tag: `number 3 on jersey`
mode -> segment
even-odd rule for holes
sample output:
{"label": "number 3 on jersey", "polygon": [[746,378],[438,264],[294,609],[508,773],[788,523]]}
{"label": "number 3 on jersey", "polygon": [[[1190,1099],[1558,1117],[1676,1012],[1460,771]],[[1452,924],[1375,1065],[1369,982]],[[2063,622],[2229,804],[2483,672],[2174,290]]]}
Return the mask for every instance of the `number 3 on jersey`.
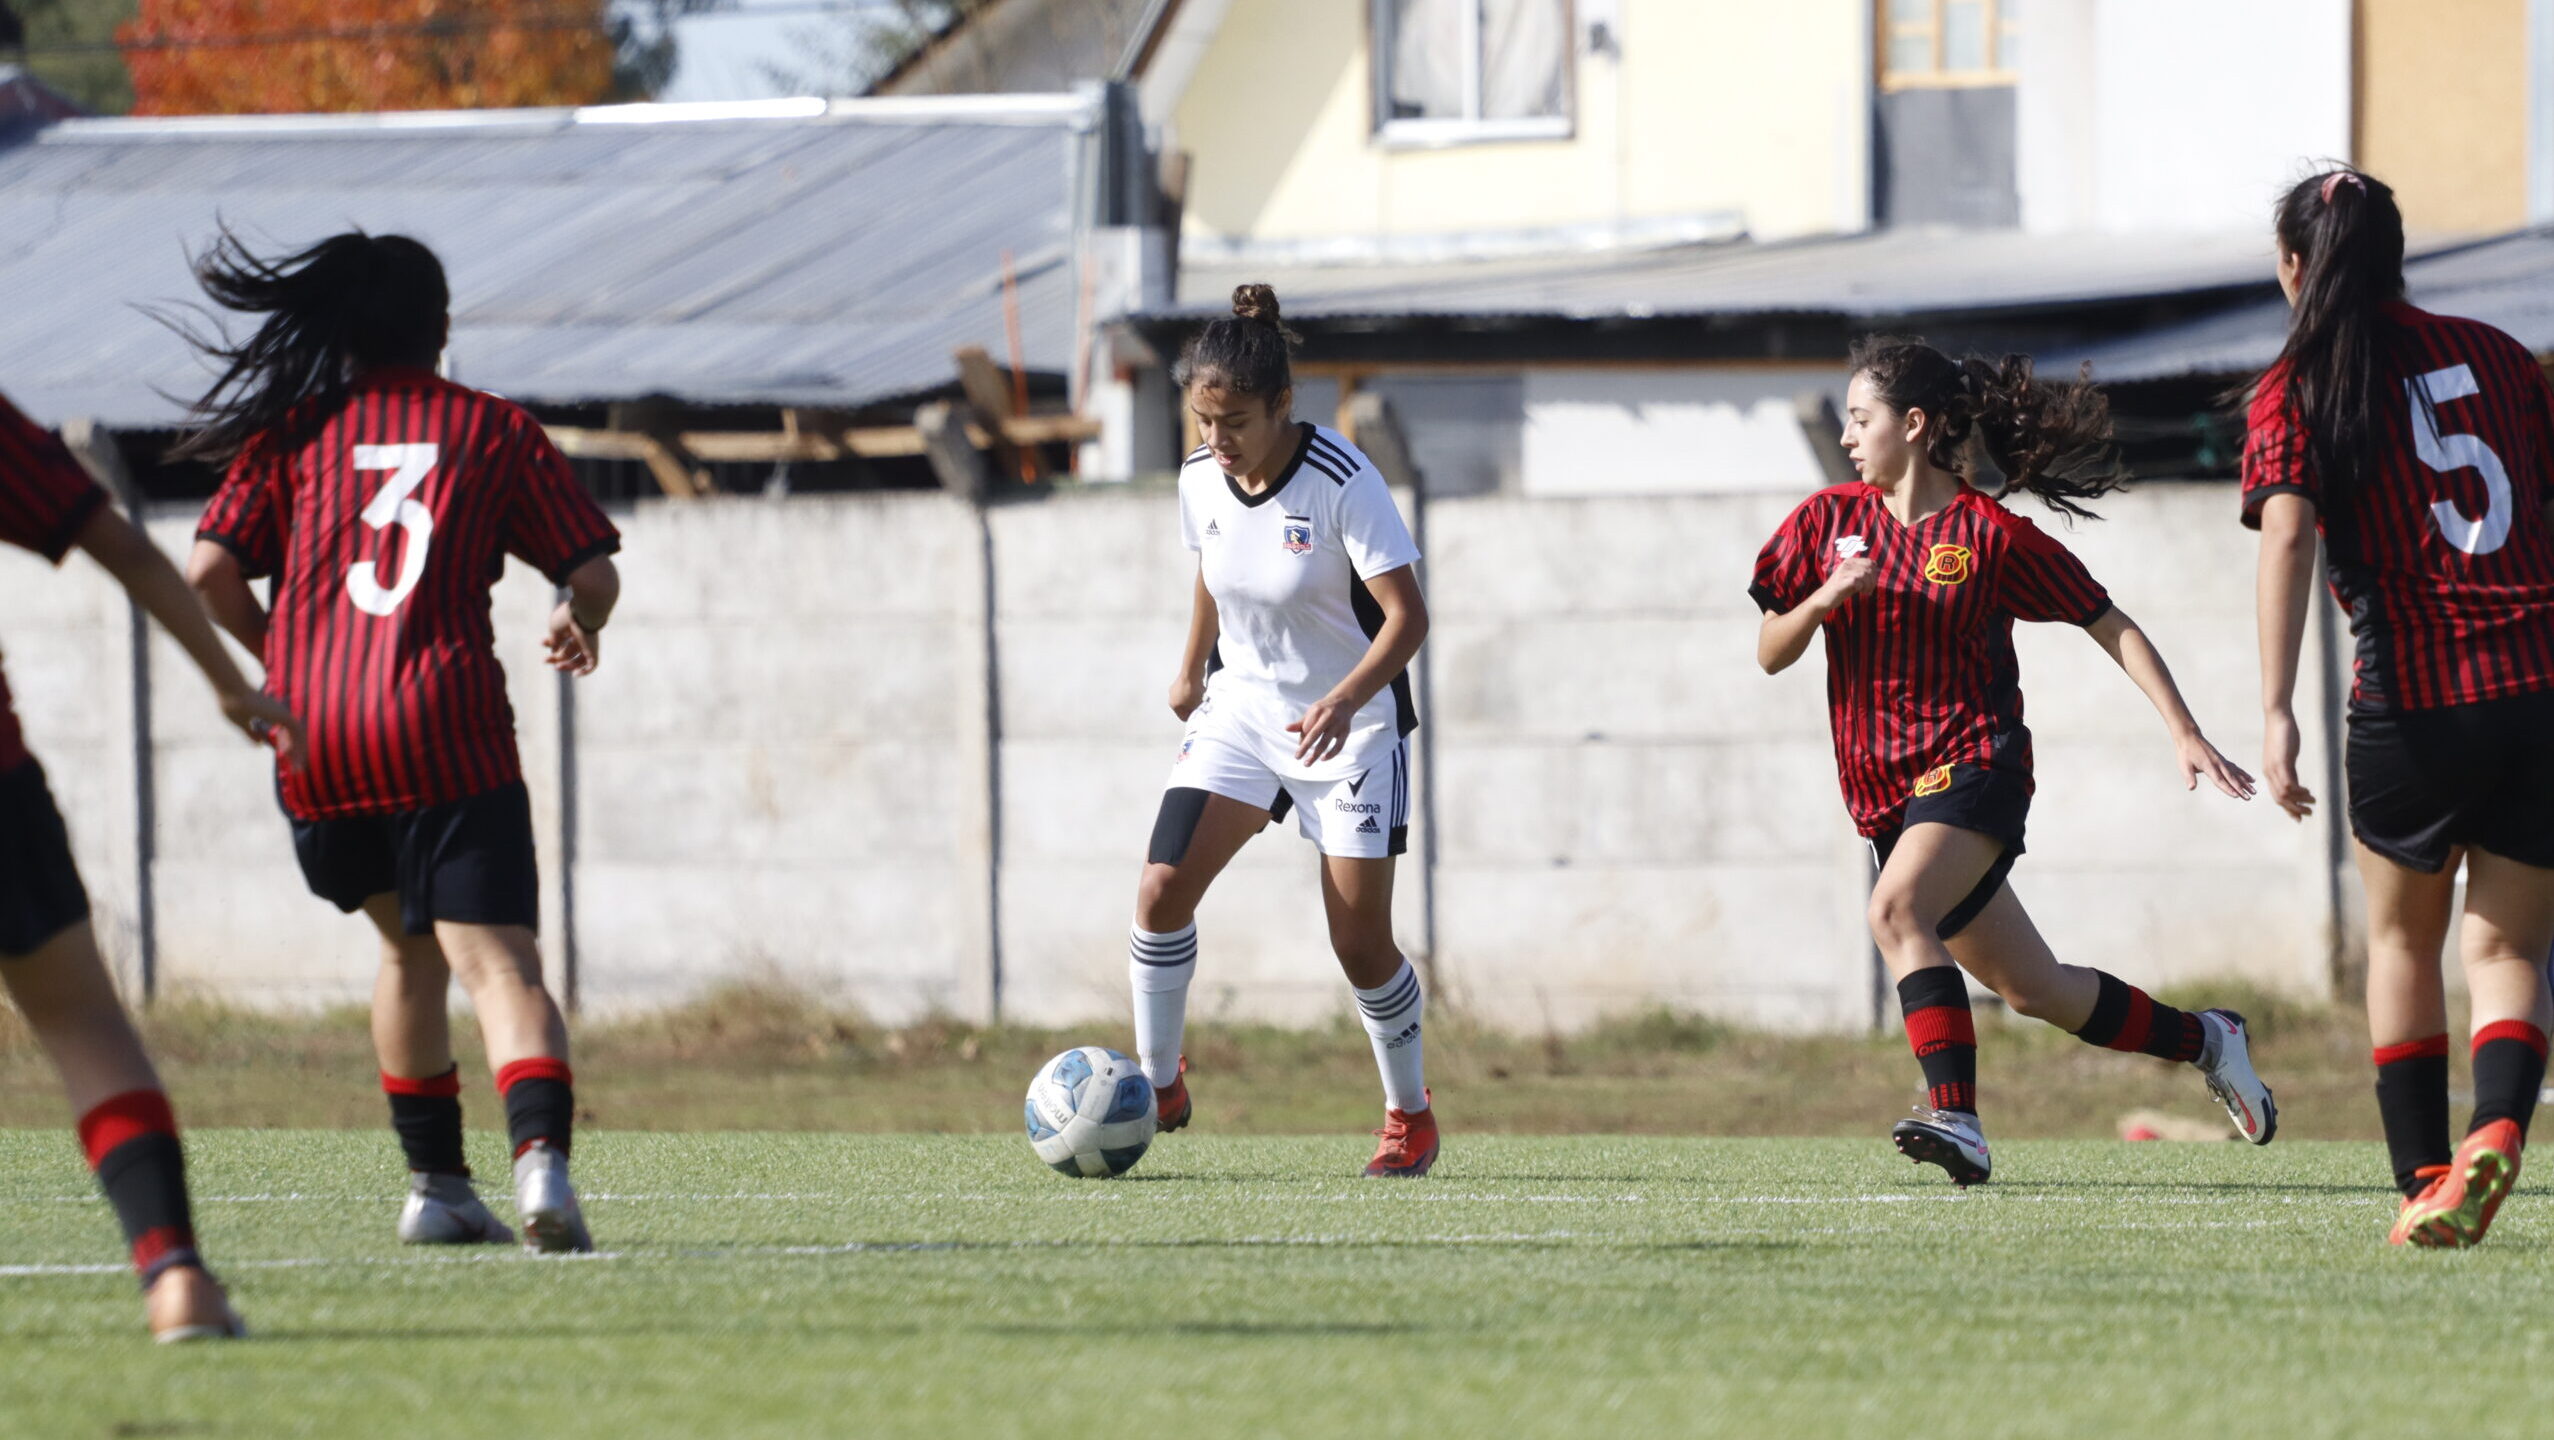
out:
{"label": "number 3 on jersey", "polygon": [[356,608],[374,616],[390,616],[422,580],[433,529],[432,513],[412,496],[432,470],[440,454],[436,444],[399,444],[395,445],[358,445],[353,448],[353,468],[359,472],[389,470],[390,476],[360,512],[363,522],[377,531],[396,525],[406,532],[397,580],[386,588],[380,582],[374,560],[357,561],[347,573],[347,596]]}
{"label": "number 3 on jersey", "polygon": [[2469,433],[2440,434],[2434,407],[2480,394],[2471,367],[2461,364],[2423,374],[2404,382],[2410,405],[2415,450],[2423,465],[2442,473],[2468,468],[2479,471],[2488,491],[2482,516],[2469,521],[2451,500],[2433,503],[2431,512],[2444,540],[2468,555],[2488,555],[2503,547],[2513,522],[2512,492],[2507,471],[2499,455],[2480,437]]}

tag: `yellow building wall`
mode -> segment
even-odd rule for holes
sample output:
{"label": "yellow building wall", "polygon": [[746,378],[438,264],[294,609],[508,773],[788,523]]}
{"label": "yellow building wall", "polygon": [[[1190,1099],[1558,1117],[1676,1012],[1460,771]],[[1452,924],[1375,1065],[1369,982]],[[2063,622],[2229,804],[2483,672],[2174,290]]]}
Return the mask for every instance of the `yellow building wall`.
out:
{"label": "yellow building wall", "polygon": [[1620,0],[1622,58],[1578,54],[1569,138],[1475,143],[1424,149],[1388,145],[1374,134],[1368,0],[1236,0],[1173,114],[1176,145],[1194,157],[1186,216],[1189,235],[1228,240],[1281,240],[1525,230],[1737,212],[1760,239],[1828,232],[1858,223],[1865,165],[1868,0]]}
{"label": "yellow building wall", "polygon": [[2517,228],[2527,221],[2526,148],[2527,72],[2526,0],[2360,0],[2357,17],[2358,108],[2355,127],[2358,165],[2394,187],[2409,229],[2416,232],[2496,231]]}

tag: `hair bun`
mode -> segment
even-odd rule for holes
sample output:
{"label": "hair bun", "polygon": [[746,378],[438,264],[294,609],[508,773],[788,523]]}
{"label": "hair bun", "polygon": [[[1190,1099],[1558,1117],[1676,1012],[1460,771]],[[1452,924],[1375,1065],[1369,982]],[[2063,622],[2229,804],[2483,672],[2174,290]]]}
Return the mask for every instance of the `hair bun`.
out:
{"label": "hair bun", "polygon": [[1239,318],[1260,321],[1275,327],[1283,328],[1278,297],[1272,286],[1260,281],[1237,286],[1233,294],[1232,306],[1234,314]]}

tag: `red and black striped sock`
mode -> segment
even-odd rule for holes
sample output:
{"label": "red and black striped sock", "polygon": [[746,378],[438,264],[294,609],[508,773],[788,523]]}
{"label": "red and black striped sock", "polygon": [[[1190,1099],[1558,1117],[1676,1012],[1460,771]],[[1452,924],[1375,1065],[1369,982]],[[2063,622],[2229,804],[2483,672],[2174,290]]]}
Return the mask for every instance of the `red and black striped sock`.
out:
{"label": "red and black striped sock", "polygon": [[536,1141],[544,1141],[563,1156],[570,1151],[574,1104],[572,1071],[566,1061],[549,1057],[534,1057],[511,1062],[499,1070],[495,1081],[505,1105],[513,1154],[519,1157]]}
{"label": "red and black striped sock", "polygon": [[2074,1034],[2089,1043],[2121,1052],[2140,1053],[2182,1063],[2196,1063],[2204,1050],[2206,1030],[2200,1015],[2157,1002],[2145,992],[2105,972],[2094,971],[2100,988],[2092,1014]]}
{"label": "red and black striped sock", "polygon": [[1977,1114],[1977,1047],[1971,1008],[1961,971],[1951,967],[1931,967],[1914,972],[1897,983],[1908,1040],[1924,1074],[1930,1107],[1937,1109]]}
{"label": "red and black striped sock", "polygon": [[173,1113],[165,1095],[157,1090],[137,1090],[110,1097],[80,1116],[76,1126],[86,1156],[127,1237],[135,1267],[146,1289],[166,1269],[187,1265],[200,1266],[185,1179],[183,1151]]}
{"label": "red and black striped sock", "polygon": [[389,1104],[391,1123],[399,1138],[409,1171],[467,1177],[471,1175],[464,1156],[463,1125],[457,1064],[441,1074],[423,1078],[398,1077],[382,1071],[380,1079]]}
{"label": "red and black striped sock", "polygon": [[2523,1137],[2530,1125],[2547,1067],[2548,1040],[2545,1033],[2529,1021],[2507,1020],[2490,1023],[2473,1034],[2471,1055],[2475,1090],[2475,1104],[2468,1133],[2496,1119],[2514,1120]]}
{"label": "red and black striped sock", "polygon": [[2377,1069],[2376,1094],[2391,1163],[2399,1187],[2407,1197],[2417,1195],[2429,1183],[2416,1173],[2423,1167],[2444,1166],[2451,1162],[2448,1039],[2444,1033],[2422,1039],[2374,1048],[2373,1057]]}

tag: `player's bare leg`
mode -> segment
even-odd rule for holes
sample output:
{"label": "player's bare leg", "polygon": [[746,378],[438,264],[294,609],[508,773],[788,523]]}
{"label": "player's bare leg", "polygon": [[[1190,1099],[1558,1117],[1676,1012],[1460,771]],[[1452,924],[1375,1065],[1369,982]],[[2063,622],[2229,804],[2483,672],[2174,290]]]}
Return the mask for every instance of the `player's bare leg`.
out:
{"label": "player's bare leg", "polygon": [[1892,1128],[1892,1143],[1913,1162],[1937,1164],[1960,1187],[1990,1178],[1991,1159],[1977,1112],[1975,1035],[1964,980],[1939,931],[1944,919],[1980,884],[2002,854],[2002,843],[1984,834],[1935,823],[1921,823],[1903,831],[1875,883],[1866,914],[1874,941],[1898,988],[1910,1044],[1926,1076],[1927,1104]]}
{"label": "player's bare leg", "polygon": [[499,1092],[505,1104],[513,1152],[518,1215],[526,1247],[546,1252],[585,1251],[593,1246],[567,1174],[575,1110],[565,1020],[543,984],[536,936],[528,927],[437,923],[435,936],[454,975],[474,1003]]}
{"label": "player's bare leg", "polygon": [[1364,1171],[1370,1177],[1420,1178],[1432,1167],[1440,1148],[1437,1120],[1424,1079],[1422,1021],[1424,994],[1417,973],[1399,949],[1393,931],[1392,903],[1395,859],[1321,856],[1321,886],[1332,947],[1351,985],[1382,1076],[1387,1109],[1378,1149]]}
{"label": "player's bare leg", "polygon": [[410,1244],[512,1244],[515,1236],[480,1199],[464,1156],[460,1079],[451,1048],[449,997],[452,973],[434,936],[407,935],[395,895],[386,893],[368,899],[363,910],[376,929],[382,947],[370,1022],[382,1083],[410,1175],[410,1190],[397,1224],[399,1239]]}
{"label": "player's bare leg", "polygon": [[156,1075],[97,951],[91,926],[84,920],[54,935],[32,954],[0,963],[0,977],[61,1078],[90,1161],[124,1228],[145,1288],[146,1313],[154,1336],[164,1342],[239,1336],[246,1330],[197,1254],[175,1122]]}
{"label": "player's bare leg", "polygon": [[2412,1224],[2428,1244],[2453,1248],[2480,1243],[2519,1174],[2522,1150],[2546,1068],[2547,1029],[2553,1021],[2543,960],[2554,940],[2554,873],[2471,848],[2466,855],[2466,906],[2459,938],[2472,1010],[2472,1058],[2476,1101],[2469,1128],[2443,1175],[2408,1208],[2421,1214]]}
{"label": "player's bare leg", "polygon": [[1183,1129],[1194,1110],[1184,1079],[1186,1066],[1183,1051],[1186,994],[1194,975],[1197,944],[1194,915],[1206,892],[1238,852],[1270,819],[1270,811],[1208,791],[1175,789],[1165,794],[1148,861],[1139,880],[1129,962],[1138,1060],[1155,1091],[1160,1131]]}
{"label": "player's bare leg", "polygon": [[2424,1198],[2446,1172],[2451,1156],[2447,1014],[2441,969],[2442,952],[2453,911],[2455,877],[2463,856],[2453,852],[2436,875],[2407,868],[2359,844],[2354,849],[2366,899],[2368,958],[2366,1002],[2377,1079],[2376,1092],[2394,1175],[2405,1197],[2388,1237],[2393,1244],[2429,1244],[2423,1224],[2433,1213]]}

